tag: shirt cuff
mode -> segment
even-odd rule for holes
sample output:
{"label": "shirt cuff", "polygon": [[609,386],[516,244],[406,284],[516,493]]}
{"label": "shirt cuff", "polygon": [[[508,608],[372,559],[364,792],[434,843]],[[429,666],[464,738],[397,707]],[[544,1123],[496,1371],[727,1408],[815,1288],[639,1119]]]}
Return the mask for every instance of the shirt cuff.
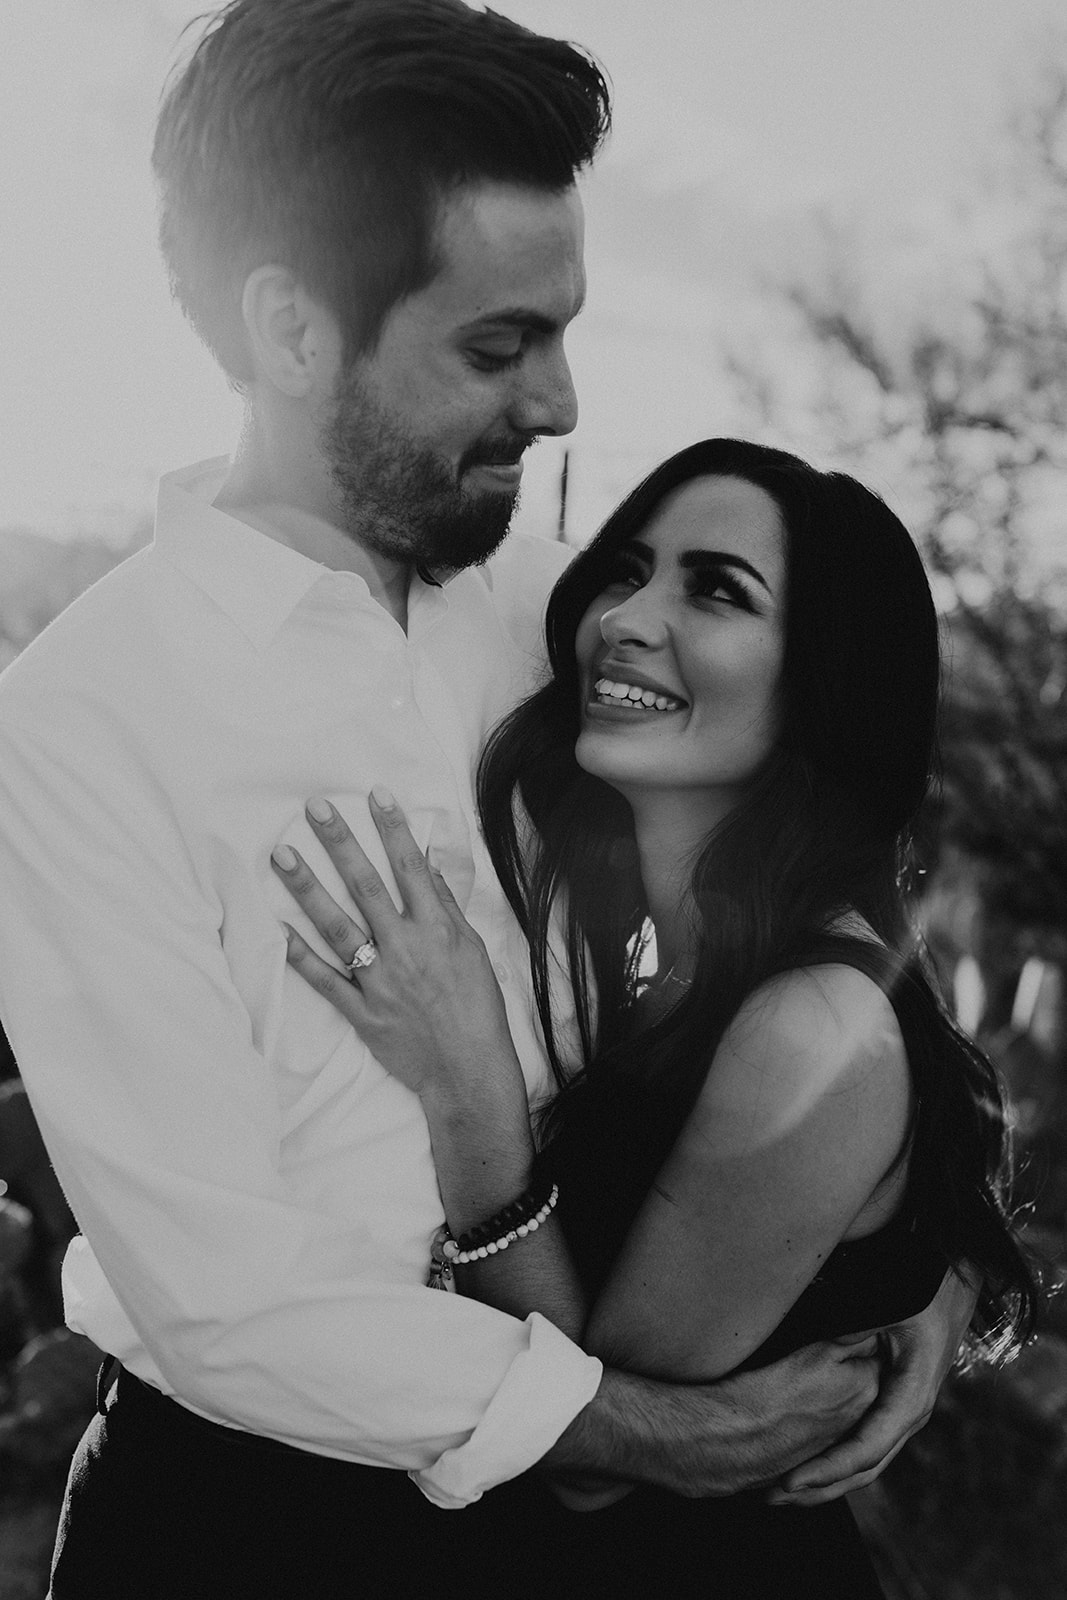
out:
{"label": "shirt cuff", "polygon": [[533,1312],[526,1320],[528,1342],[512,1364],[477,1426],[462,1444],[446,1450],[431,1466],[408,1474],[432,1503],[444,1509],[459,1509],[478,1500],[486,1490],[520,1475],[542,1458],[598,1390],[603,1370],[601,1361],[586,1354],[542,1315]]}

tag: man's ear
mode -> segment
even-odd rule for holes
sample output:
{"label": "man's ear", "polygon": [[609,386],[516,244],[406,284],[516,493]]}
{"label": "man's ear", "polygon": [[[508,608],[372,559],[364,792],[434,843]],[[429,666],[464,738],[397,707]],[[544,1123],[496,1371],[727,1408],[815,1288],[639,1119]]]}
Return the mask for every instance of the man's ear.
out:
{"label": "man's ear", "polygon": [[331,313],[304,291],[288,268],[268,263],[251,271],[245,283],[242,296],[242,313],[255,366],[260,376],[291,398],[305,398],[323,386],[330,387],[341,353],[340,329]]}

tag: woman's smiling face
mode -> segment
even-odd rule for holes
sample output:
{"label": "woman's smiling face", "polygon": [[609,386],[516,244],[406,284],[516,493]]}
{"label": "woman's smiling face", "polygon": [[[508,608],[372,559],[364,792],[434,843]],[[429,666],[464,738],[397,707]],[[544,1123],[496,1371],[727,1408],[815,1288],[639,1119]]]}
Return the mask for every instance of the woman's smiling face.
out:
{"label": "woman's smiling face", "polygon": [[610,583],[587,610],[575,636],[582,697],[581,729],[575,752],[579,764],[636,802],[643,793],[685,791],[707,811],[710,826],[732,808],[771,750],[778,731],[778,687],[784,650],[786,538],[778,508],[767,492],[741,478],[701,476],[666,495],[636,539],[618,549]]}

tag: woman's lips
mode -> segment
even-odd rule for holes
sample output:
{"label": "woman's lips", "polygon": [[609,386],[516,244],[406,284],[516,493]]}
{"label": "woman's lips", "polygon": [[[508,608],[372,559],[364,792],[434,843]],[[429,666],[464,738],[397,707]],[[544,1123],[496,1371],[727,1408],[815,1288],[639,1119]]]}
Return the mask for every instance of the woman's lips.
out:
{"label": "woman's lips", "polygon": [[665,715],[685,708],[686,701],[662,689],[602,673],[593,683],[589,702],[610,709],[632,709],[654,715]]}

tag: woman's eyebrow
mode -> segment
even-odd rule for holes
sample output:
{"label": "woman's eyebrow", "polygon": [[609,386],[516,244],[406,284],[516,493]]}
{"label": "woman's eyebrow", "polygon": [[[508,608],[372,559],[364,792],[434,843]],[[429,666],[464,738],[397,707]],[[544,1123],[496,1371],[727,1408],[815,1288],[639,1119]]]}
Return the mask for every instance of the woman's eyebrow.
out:
{"label": "woman's eyebrow", "polygon": [[[678,564],[685,570],[736,568],[744,571],[754,579],[770,594],[770,586],[756,567],[738,555],[702,549],[694,549],[681,553]],[[651,547],[638,540],[631,540],[626,547],[650,564],[654,564],[654,553]]]}

